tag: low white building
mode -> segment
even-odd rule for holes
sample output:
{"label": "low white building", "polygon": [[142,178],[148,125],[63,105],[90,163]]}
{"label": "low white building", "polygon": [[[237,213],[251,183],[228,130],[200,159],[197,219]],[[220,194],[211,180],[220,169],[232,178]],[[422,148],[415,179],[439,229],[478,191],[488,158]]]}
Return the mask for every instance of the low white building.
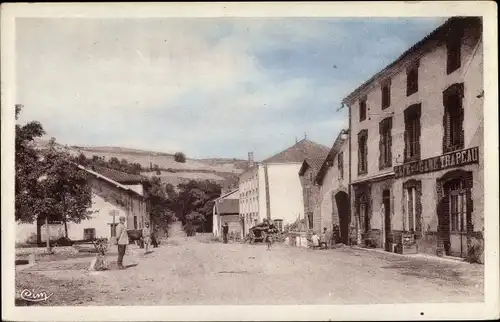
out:
{"label": "low white building", "polygon": [[[126,217],[126,225],[128,229],[141,229],[146,222],[150,222],[149,206],[145,186],[147,179],[141,176],[124,173],[116,170],[100,167],[92,169],[77,166],[89,174],[89,180],[92,187],[92,205],[90,209],[93,213],[90,219],[77,223],[67,222],[68,238],[72,240],[80,240],[96,238],[109,238],[114,235],[116,226],[120,216]],[[29,224],[21,223],[16,226],[16,242],[18,243],[46,241],[46,224],[42,221]],[[64,224],[60,222],[49,222],[50,239],[55,240],[64,236],[65,232]],[[115,226],[113,222],[113,212],[115,216]]]}
{"label": "low white building", "polygon": [[213,208],[213,226],[212,231],[215,237],[220,237],[222,234],[222,225],[228,223],[229,228],[229,232],[241,237],[242,229],[242,223],[239,216],[239,199],[240,195],[238,189],[225,193],[215,200]]}
{"label": "low white building", "polygon": [[244,232],[248,234],[248,229],[266,218],[276,221],[280,229],[284,225],[293,223],[299,218],[304,218],[304,206],[302,186],[298,173],[304,159],[321,157],[329,153],[329,148],[306,139],[303,139],[287,149],[255,165],[240,175],[239,189],[240,193],[240,214],[244,223]]}

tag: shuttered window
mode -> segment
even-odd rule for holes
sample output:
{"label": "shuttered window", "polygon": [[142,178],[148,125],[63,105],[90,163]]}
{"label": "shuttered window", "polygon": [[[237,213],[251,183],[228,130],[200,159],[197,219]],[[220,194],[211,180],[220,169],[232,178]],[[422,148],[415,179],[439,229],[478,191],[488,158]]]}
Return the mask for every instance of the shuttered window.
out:
{"label": "shuttered window", "polygon": [[367,155],[368,149],[367,144],[368,136],[368,132],[365,128],[365,130],[360,131],[358,135],[358,174],[363,174],[367,173]]}
{"label": "shuttered window", "polygon": [[462,100],[463,98],[463,83],[451,85],[448,89],[443,92],[443,103],[444,107],[443,126],[444,127],[443,148],[443,153],[451,152],[456,150],[463,149],[464,145],[464,128],[463,130],[464,113]]}
{"label": "shuttered window", "polygon": [[447,46],[447,74],[450,74],[461,67],[461,48],[462,34],[460,30],[455,30],[448,35]]}
{"label": "shuttered window", "polygon": [[339,176],[340,179],[343,179],[344,175],[343,157],[343,153],[342,152],[338,154],[337,160]]}
{"label": "shuttered window", "polygon": [[420,131],[421,127],[420,122],[421,108],[421,104],[414,104],[406,109],[404,113],[405,121],[405,131],[404,135],[405,143],[405,149],[404,156],[405,162],[415,161],[420,159]]}
{"label": "shuttered window", "polygon": [[407,69],[407,96],[409,96],[417,92],[418,92],[418,80],[419,76],[418,69],[419,65],[418,62]]}
{"label": "shuttered window", "polygon": [[359,106],[359,118],[360,122],[365,120],[366,118],[366,108],[367,110],[366,102],[366,98],[365,98],[361,100],[360,99]]}
{"label": "shuttered window", "polygon": [[392,117],[388,117],[379,123],[379,132],[380,136],[379,145],[379,169],[387,168],[392,166]]}
{"label": "shuttered window", "polygon": [[391,103],[391,86],[390,82],[386,82],[382,87],[381,92],[382,90],[382,109],[385,109],[389,107]]}

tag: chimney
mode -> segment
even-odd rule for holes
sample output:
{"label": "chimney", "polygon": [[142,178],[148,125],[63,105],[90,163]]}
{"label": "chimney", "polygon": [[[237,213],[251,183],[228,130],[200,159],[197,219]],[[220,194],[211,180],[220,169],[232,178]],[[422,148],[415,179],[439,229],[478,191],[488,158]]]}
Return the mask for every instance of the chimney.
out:
{"label": "chimney", "polygon": [[252,167],[254,164],[254,153],[252,152],[248,152],[248,163],[249,167]]}

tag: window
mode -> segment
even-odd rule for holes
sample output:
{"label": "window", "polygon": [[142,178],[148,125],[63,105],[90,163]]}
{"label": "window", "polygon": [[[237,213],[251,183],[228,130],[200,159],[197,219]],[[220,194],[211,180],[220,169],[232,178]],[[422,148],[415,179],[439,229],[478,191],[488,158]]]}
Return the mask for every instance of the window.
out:
{"label": "window", "polygon": [[388,117],[383,120],[379,123],[379,132],[380,136],[379,147],[379,168],[381,169],[393,166],[392,165],[392,117]]}
{"label": "window", "polygon": [[448,36],[447,45],[447,74],[450,74],[456,70],[461,67],[461,40],[462,36],[460,31],[455,31]]}
{"label": "window", "polygon": [[451,85],[443,94],[443,101],[445,109],[443,123],[444,130],[443,145],[443,152],[445,153],[461,149],[464,147],[464,131],[463,126],[464,114],[462,102],[463,94],[463,83]]}
{"label": "window", "polygon": [[134,216],[134,220],[133,218],[134,222],[133,221],[134,226],[134,229],[137,229],[137,223],[138,225],[137,220],[137,216]]}
{"label": "window", "polygon": [[309,229],[313,229],[313,214],[314,213],[310,212],[307,214],[308,222],[308,227]]}
{"label": "window", "polygon": [[360,201],[359,207],[360,217],[362,221],[362,229],[365,233],[370,231],[370,220],[367,207],[368,207],[367,199],[365,194],[361,194],[359,203]]}
{"label": "window", "polygon": [[366,118],[366,98],[365,98],[361,100],[359,104],[359,112],[360,122],[365,120]]}
{"label": "window", "polygon": [[408,162],[418,160],[420,159],[420,124],[421,104],[416,104],[407,108],[404,113],[405,123],[405,128],[404,137],[405,143],[404,162]]}
{"label": "window", "polygon": [[95,228],[85,228],[83,234],[84,232],[84,240],[94,240],[96,236],[96,232]]}
{"label": "window", "polygon": [[338,154],[337,159],[338,168],[339,176],[340,179],[343,179],[344,175],[343,157],[343,153],[342,152]]}
{"label": "window", "polygon": [[358,174],[363,174],[367,173],[367,154],[368,150],[367,145],[368,132],[366,129],[361,131],[358,134]]}
{"label": "window", "polygon": [[313,179],[313,174],[314,173],[310,172],[309,177],[309,178],[312,183]]}
{"label": "window", "polygon": [[417,63],[411,66],[407,71],[407,96],[409,96],[417,92],[418,92],[418,75],[419,77],[418,70],[419,64],[417,61]]}
{"label": "window", "polygon": [[382,109],[385,109],[389,107],[391,103],[390,98],[390,86],[391,86],[390,82],[388,82],[382,86]]}
{"label": "window", "polygon": [[450,213],[449,211],[450,225],[450,232],[463,232],[467,231],[466,224],[467,226],[466,194],[466,190],[463,184],[463,180],[456,180],[450,184],[449,201]]}

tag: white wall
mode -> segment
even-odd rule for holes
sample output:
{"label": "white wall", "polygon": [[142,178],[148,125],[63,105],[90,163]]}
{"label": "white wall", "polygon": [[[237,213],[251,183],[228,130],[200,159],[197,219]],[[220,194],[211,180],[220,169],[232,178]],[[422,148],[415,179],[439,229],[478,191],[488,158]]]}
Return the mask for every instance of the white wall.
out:
{"label": "white wall", "polygon": [[269,189],[270,195],[271,217],[273,219],[283,219],[283,225],[295,222],[298,216],[304,219],[304,207],[302,187],[298,173],[302,163],[294,163],[292,164],[269,164],[268,167]]}

